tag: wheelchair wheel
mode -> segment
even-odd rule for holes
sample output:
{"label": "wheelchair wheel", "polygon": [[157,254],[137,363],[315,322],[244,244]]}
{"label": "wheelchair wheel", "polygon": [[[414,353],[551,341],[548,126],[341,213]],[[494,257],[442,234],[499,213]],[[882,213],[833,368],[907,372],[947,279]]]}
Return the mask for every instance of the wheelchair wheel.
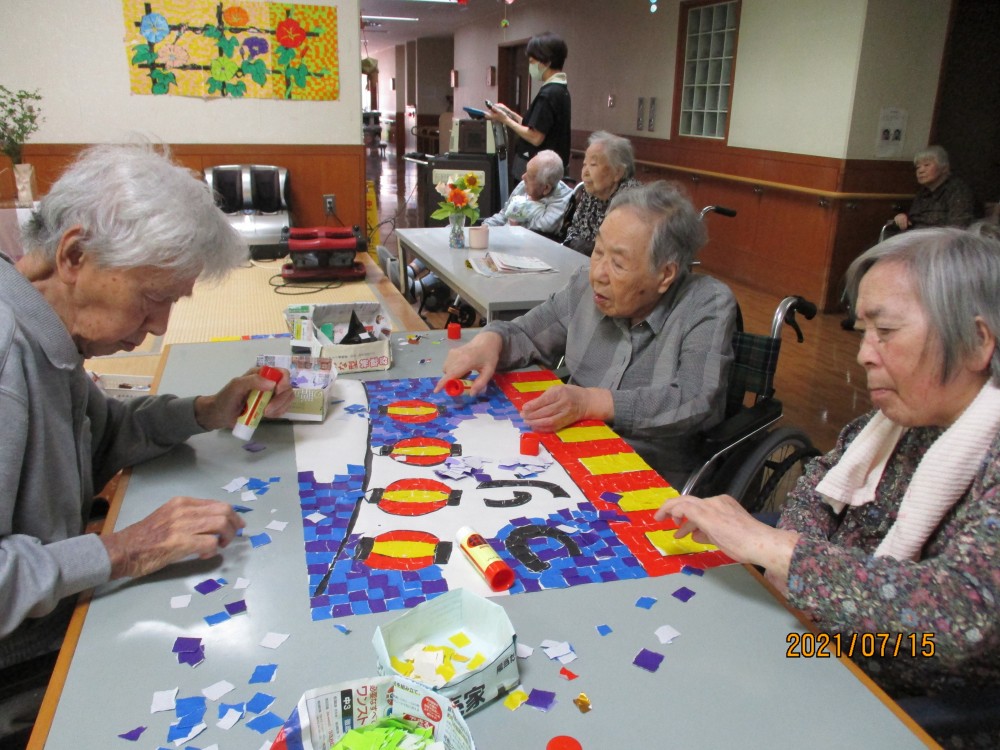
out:
{"label": "wheelchair wheel", "polygon": [[795,428],[781,428],[766,435],[761,442],[747,452],[739,468],[734,472],[728,486],[727,493],[739,501],[751,513],[779,511],[784,504],[787,496],[803,472],[805,464],[819,454],[805,433]]}

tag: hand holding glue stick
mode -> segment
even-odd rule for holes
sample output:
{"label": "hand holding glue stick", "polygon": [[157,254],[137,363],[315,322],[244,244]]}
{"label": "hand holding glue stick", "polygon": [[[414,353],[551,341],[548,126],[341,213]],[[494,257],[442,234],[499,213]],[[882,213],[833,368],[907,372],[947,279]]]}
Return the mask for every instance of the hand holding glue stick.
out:
{"label": "hand holding glue stick", "polygon": [[[248,394],[244,408],[233,428],[233,436],[248,442],[252,437],[261,419],[272,396],[272,391],[254,389]],[[275,383],[275,387],[282,380],[282,370],[264,365],[260,368],[259,375]]]}
{"label": "hand holding glue stick", "polygon": [[244,374],[230,380],[217,394],[209,396],[201,396],[195,399],[195,417],[199,425],[206,430],[233,428],[240,416],[246,409],[248,396],[253,391],[265,391],[271,394],[270,401],[264,407],[263,416],[270,418],[281,417],[290,407],[294,399],[294,392],[292,388],[288,371],[281,368],[269,368],[279,374],[278,380],[263,377],[256,366]]}
{"label": "hand holding glue stick", "polygon": [[456,535],[456,539],[466,558],[481,575],[493,591],[503,591],[512,587],[516,579],[514,571],[499,556],[482,536],[466,525],[459,529]]}

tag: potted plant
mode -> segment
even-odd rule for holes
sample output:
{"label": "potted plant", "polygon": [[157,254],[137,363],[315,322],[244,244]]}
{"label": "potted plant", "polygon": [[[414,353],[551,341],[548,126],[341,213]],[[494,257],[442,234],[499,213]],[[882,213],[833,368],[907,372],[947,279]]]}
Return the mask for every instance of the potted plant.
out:
{"label": "potted plant", "polygon": [[432,219],[448,219],[451,227],[449,238],[449,245],[454,248],[465,248],[464,225],[467,218],[473,223],[479,218],[478,197],[482,189],[476,174],[470,172],[462,176],[452,175],[448,180],[437,185],[436,190],[445,200],[439,203],[439,208],[430,215]]}
{"label": "potted plant", "polygon": [[42,101],[38,92],[21,90],[14,92],[0,84],[0,149],[12,160],[18,194],[18,203],[30,205],[34,199],[35,188],[33,167],[22,163],[22,152],[23,146],[28,137],[38,130],[43,119],[39,109],[34,103]]}

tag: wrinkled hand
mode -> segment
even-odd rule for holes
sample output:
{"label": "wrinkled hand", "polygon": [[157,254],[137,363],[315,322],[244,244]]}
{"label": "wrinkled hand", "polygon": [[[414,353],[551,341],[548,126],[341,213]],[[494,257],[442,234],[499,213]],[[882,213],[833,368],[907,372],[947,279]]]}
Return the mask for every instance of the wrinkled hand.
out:
{"label": "wrinkled hand", "polygon": [[282,380],[276,384],[272,381],[259,375],[259,368],[254,367],[243,375],[229,381],[216,395],[199,397],[195,403],[195,416],[199,424],[207,430],[223,428],[232,428],[243,410],[248,394],[253,390],[273,391],[272,397],[264,412],[264,416],[271,418],[279,417],[286,412],[291,405],[294,395],[291,385],[289,371],[277,367],[282,373]]}
{"label": "wrinkled hand", "polygon": [[205,559],[212,557],[228,545],[245,524],[229,503],[185,497],[174,497],[143,520],[120,531],[101,537],[111,561],[112,579],[145,576],[192,555]]}
{"label": "wrinkled hand", "polygon": [[532,430],[538,432],[553,432],[576,422],[586,419],[597,419],[607,422],[614,421],[614,407],[610,391],[598,388],[586,388],[574,385],[558,385],[544,391],[537,397],[526,403],[522,409],[521,416]]}
{"label": "wrinkled hand", "polygon": [[894,217],[894,221],[897,227],[901,230],[907,230],[910,226],[910,222],[907,214],[903,213],[899,213]]}
{"label": "wrinkled hand", "polygon": [[717,496],[703,499],[684,495],[666,501],[655,513],[655,520],[663,521],[670,517],[680,526],[675,536],[682,537],[689,534],[697,542],[714,544],[736,561],[758,565],[768,570],[768,577],[782,589],[787,578],[789,565],[798,536],[797,532],[773,528],[757,520],[733,498],[727,495]]}
{"label": "wrinkled hand", "polygon": [[442,368],[444,374],[435,386],[434,393],[441,392],[447,379],[464,378],[474,371],[479,372],[471,387],[470,394],[474,396],[483,392],[494,375],[502,351],[503,341],[499,334],[487,331],[477,334],[470,342],[449,351]]}

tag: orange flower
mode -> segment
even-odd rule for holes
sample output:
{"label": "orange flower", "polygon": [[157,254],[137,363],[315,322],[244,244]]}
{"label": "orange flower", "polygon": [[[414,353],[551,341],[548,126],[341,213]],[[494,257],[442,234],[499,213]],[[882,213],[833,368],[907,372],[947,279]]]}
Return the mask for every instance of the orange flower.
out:
{"label": "orange flower", "polygon": [[455,205],[456,207],[461,208],[468,204],[468,197],[464,191],[457,189],[453,189],[448,196],[448,201]]}
{"label": "orange flower", "polygon": [[245,26],[249,23],[249,14],[245,9],[239,6],[230,6],[223,11],[223,19],[228,25],[240,27]]}

